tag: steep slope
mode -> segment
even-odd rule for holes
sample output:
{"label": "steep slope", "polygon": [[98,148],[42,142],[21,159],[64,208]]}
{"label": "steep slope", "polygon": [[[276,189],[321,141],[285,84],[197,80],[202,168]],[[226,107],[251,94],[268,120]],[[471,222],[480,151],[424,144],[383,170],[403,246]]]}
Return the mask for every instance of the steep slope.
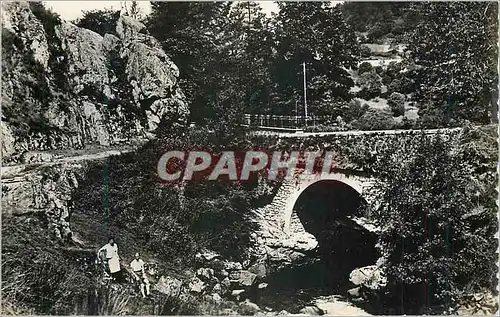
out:
{"label": "steep slope", "polygon": [[161,48],[157,40],[147,34],[144,24],[128,17],[122,17],[118,20],[115,34],[102,35],[61,20],[33,3],[3,3],[2,54],[2,108],[1,146],[4,162],[16,160],[25,151],[81,148],[93,144],[108,146],[129,141],[153,137],[159,125],[173,126],[186,124],[188,109],[184,96],[178,85],[179,70]]}

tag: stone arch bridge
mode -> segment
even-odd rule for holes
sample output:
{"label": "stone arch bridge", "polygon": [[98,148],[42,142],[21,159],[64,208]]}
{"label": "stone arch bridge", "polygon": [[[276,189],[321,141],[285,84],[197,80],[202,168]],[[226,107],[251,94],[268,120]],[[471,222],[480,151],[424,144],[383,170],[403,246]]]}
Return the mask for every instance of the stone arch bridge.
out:
{"label": "stone arch bridge", "polygon": [[[308,216],[302,212],[301,207],[309,203],[324,209],[332,209],[336,211],[345,207],[346,199],[356,201],[353,205],[346,206],[350,210],[342,210],[342,213],[349,217],[356,212],[361,205],[372,205],[376,203],[374,190],[375,179],[362,171],[333,169],[330,174],[325,175],[317,174],[304,179],[296,178],[288,180],[283,180],[271,202],[267,205],[254,211],[260,229],[257,236],[258,242],[266,249],[268,254],[273,252],[268,250],[285,251],[277,257],[281,258],[285,254],[291,254],[290,262],[311,250],[317,248],[318,244],[317,238],[310,231],[314,231],[314,227],[308,227]],[[363,222],[363,217],[354,217],[354,222]],[[370,226],[364,222],[364,226]],[[313,196],[315,192],[317,197]]]}
{"label": "stone arch bridge", "polygon": [[[275,267],[283,267],[293,263],[299,263],[311,254],[317,254],[319,250],[327,248],[326,252],[339,253],[339,248],[343,248],[342,244],[351,245],[352,250],[363,244],[371,243],[371,250],[360,248],[360,252],[372,252],[375,248],[376,234],[380,229],[370,222],[368,215],[370,207],[376,206],[378,194],[376,185],[377,181],[360,163],[355,156],[377,157],[380,150],[388,144],[390,149],[395,149],[394,155],[410,158],[422,135],[439,133],[446,137],[455,139],[461,129],[444,129],[446,130],[404,131],[364,131],[344,133],[292,133],[268,134],[276,145],[302,144],[305,148],[318,147],[322,149],[339,150],[337,158],[340,162],[336,168],[326,175],[317,174],[305,179],[299,177],[283,180],[278,187],[271,201],[266,205],[253,211],[255,220],[260,228],[254,236],[258,258],[265,258]],[[363,256],[363,254],[354,253],[349,256]],[[332,251],[333,246],[338,249]]]}

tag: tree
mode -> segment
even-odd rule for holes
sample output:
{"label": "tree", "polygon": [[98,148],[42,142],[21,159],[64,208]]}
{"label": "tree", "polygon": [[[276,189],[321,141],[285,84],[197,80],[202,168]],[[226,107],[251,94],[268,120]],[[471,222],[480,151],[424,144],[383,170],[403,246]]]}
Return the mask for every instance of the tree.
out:
{"label": "tree", "polygon": [[77,26],[91,30],[103,36],[106,34],[115,34],[117,22],[120,16],[120,11],[111,9],[106,9],[102,10],[97,10],[83,11],[83,16],[75,22]]}
{"label": "tree", "polygon": [[180,70],[180,84],[186,95],[191,106],[191,120],[201,124],[208,124],[224,134],[231,130],[236,131],[236,125],[244,112],[249,110],[256,111],[263,104],[269,103],[269,82],[268,67],[272,53],[272,34],[269,28],[269,21],[258,5],[247,3],[194,3],[154,2],[152,6],[152,13],[148,21],[148,27],[152,35],[160,40],[164,49],[171,57]]}
{"label": "tree", "polygon": [[298,97],[303,95],[302,63],[306,62],[308,83],[316,83],[308,89],[308,102],[313,113],[315,107],[331,100],[339,99],[348,101],[350,97],[349,90],[354,84],[346,70],[350,68],[356,68],[359,54],[357,42],[352,29],[347,25],[339,8],[333,7],[327,2],[279,2],[279,12],[276,18],[277,59],[273,73],[273,79],[277,85],[277,93],[281,102],[277,112],[290,114],[294,109]]}
{"label": "tree", "polygon": [[380,76],[373,69],[372,71],[361,74],[359,81],[359,85],[361,86],[361,90],[358,93],[360,97],[368,100],[376,97],[380,95],[382,90],[382,80]]}
{"label": "tree", "polygon": [[354,99],[349,102],[347,112],[346,110],[342,117],[346,120],[344,121],[348,122],[348,123],[361,117],[368,111],[369,107],[366,103],[362,105],[360,101],[356,99]]}
{"label": "tree", "polygon": [[127,2],[129,2],[129,1],[124,1],[122,5],[122,10],[124,10],[124,14],[133,18],[137,20],[141,20],[142,18],[142,11],[139,7],[137,1],[130,1],[130,2],[130,6],[127,6]]}
{"label": "tree", "polygon": [[352,124],[354,127],[360,130],[386,130],[393,129],[395,125],[395,122],[392,114],[384,110],[370,108],[358,119],[353,121]]}
{"label": "tree", "polygon": [[361,74],[372,71],[373,70],[373,66],[368,62],[363,62],[359,65],[358,69],[358,73]]}
{"label": "tree", "polygon": [[[468,120],[477,123],[489,123],[496,115],[496,111],[492,111],[492,96],[495,92],[497,83],[497,21],[498,3],[471,3],[459,2],[457,3],[424,3],[414,5],[414,10],[422,17],[422,21],[416,29],[409,42],[410,59],[420,66],[413,76],[417,81],[415,98],[425,106],[420,112],[422,119],[442,125],[449,125],[453,122],[458,123]],[[441,120],[429,120],[424,117],[436,115],[437,112]]]}
{"label": "tree", "polygon": [[394,115],[395,116],[399,116],[404,114],[405,110],[405,106],[404,104],[406,100],[406,96],[400,93],[394,92],[389,96],[388,103],[389,106]]}
{"label": "tree", "polygon": [[[497,259],[493,251],[497,248],[494,236],[498,227],[496,217],[496,209],[492,203],[495,195],[491,190],[494,185],[493,179],[479,177],[495,170],[493,156],[486,160],[488,168],[480,171],[474,169],[475,161],[486,153],[470,155],[469,139],[471,133],[466,131],[457,144],[456,138],[446,139],[442,136],[422,136],[412,158],[402,157],[394,152],[386,153],[377,168],[377,175],[381,179],[377,187],[383,193],[380,206],[375,213],[377,219],[382,228],[379,243],[384,256],[388,282],[386,298],[388,302],[396,302],[400,310],[397,314],[451,313],[461,295],[486,289],[494,290],[496,270],[493,266]],[[491,152],[492,141],[486,148]],[[474,147],[478,148],[477,138]]]}

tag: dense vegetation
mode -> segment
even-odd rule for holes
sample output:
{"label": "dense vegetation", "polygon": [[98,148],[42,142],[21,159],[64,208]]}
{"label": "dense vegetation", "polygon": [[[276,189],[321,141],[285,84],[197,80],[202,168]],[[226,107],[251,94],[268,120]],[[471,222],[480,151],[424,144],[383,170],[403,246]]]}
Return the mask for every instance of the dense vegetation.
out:
{"label": "dense vegetation", "polygon": [[[382,225],[383,230],[379,239],[381,252],[387,259],[386,266],[389,284],[384,297],[387,314],[451,313],[456,309],[461,297],[472,292],[495,291],[497,283],[497,257],[494,252],[498,247],[498,242],[494,236],[498,229],[495,185],[497,181],[495,163],[497,155],[495,130],[481,130],[467,127],[458,139],[440,136],[420,138],[414,156],[404,163],[399,155],[389,152],[380,155],[383,161],[377,168],[381,180],[380,189],[383,193],[381,206],[376,210],[376,218]],[[389,309],[396,302],[400,304],[396,310]]]}

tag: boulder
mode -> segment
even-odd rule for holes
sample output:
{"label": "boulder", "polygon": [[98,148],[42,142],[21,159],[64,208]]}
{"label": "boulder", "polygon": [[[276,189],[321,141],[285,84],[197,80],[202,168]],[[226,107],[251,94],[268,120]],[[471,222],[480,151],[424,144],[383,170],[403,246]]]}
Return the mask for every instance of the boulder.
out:
{"label": "boulder", "polygon": [[203,292],[206,286],[203,281],[196,277],[193,277],[189,282],[188,286],[188,290],[193,293],[197,293],[199,294]]}
{"label": "boulder", "polygon": [[92,89],[98,91],[92,91],[93,94],[101,93],[111,100],[112,96],[109,84],[109,78],[106,54],[103,45],[103,37],[97,33],[87,29],[77,27],[74,24],[65,22],[56,27],[56,34],[60,39],[62,44],[62,48],[66,53],[68,57],[68,68],[69,72],[68,76],[76,94],[88,92],[83,89]]}
{"label": "boulder", "polygon": [[387,284],[387,280],[384,273],[380,268],[375,265],[370,265],[372,266],[367,266],[359,268],[354,269],[350,274],[349,279],[352,283],[358,286],[362,286],[366,287],[370,289],[377,290],[383,287]]}
{"label": "boulder", "polygon": [[232,281],[230,282],[241,286],[249,287],[252,286],[255,281],[257,277],[257,275],[246,270],[238,270],[240,271],[235,271],[230,273],[229,278]]}
{"label": "boulder", "polygon": [[350,289],[346,292],[348,292],[349,296],[354,297],[360,297],[361,295],[360,291],[360,287],[358,287]]}
{"label": "boulder", "polygon": [[261,311],[260,307],[256,304],[252,302],[248,299],[247,298],[244,302],[240,303],[238,309],[238,313],[241,315],[253,315]]}
{"label": "boulder", "polygon": [[257,262],[249,267],[248,270],[250,272],[255,274],[260,278],[266,277],[267,273],[266,267],[265,263],[261,262]]}
{"label": "boulder", "polygon": [[307,306],[299,310],[300,315],[301,314],[304,314],[309,316],[322,315],[324,314],[324,312],[316,306]]}
{"label": "boulder", "polygon": [[216,303],[221,303],[222,301],[222,297],[217,293],[213,293],[211,296],[212,300]]}
{"label": "boulder", "polygon": [[221,294],[222,292],[222,287],[220,283],[218,283],[213,287],[212,292],[213,293]]}
{"label": "boulder", "polygon": [[199,268],[196,273],[196,276],[202,280],[206,282],[212,280],[212,279],[214,276],[214,270],[210,268]]}
{"label": "boulder", "polygon": [[231,283],[228,277],[226,277],[220,282],[221,288],[221,294],[225,294],[229,291],[231,284]]}
{"label": "boulder", "polygon": [[216,259],[220,258],[220,254],[210,250],[205,250],[201,252],[199,252],[195,255],[195,259],[198,261],[203,263],[210,262],[215,259]]}
{"label": "boulder", "polygon": [[224,261],[223,264],[223,269],[227,271],[242,270],[243,268],[242,264],[238,262]]}
{"label": "boulder", "polygon": [[235,298],[235,299],[239,301],[240,297],[245,293],[245,290],[241,289],[236,289],[238,290],[232,290],[231,292],[231,296]]}
{"label": "boulder", "polygon": [[181,292],[182,285],[182,281],[173,277],[167,276],[161,276],[158,280],[158,281],[155,285],[154,289],[163,294],[170,296],[178,296]]}

